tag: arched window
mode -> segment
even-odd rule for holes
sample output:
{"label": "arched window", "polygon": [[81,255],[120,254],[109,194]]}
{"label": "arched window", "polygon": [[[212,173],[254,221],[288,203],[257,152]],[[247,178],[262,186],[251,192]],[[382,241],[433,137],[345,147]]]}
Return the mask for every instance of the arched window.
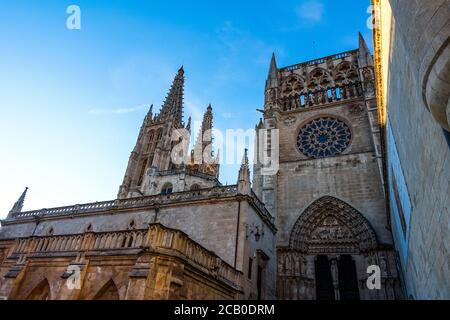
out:
{"label": "arched window", "polygon": [[149,138],[148,139],[146,152],[150,152],[151,151],[151,147],[153,146],[154,135],[154,131],[152,130],[149,135]]}
{"label": "arched window", "polygon": [[47,279],[44,279],[37,285],[27,297],[26,300],[51,300],[50,287]]}
{"label": "arched window", "polygon": [[190,189],[192,191],[199,190],[200,189],[200,185],[196,184],[193,184]]}
{"label": "arched window", "polygon": [[329,88],[328,87],[327,92],[328,101],[332,101],[333,96],[332,91],[332,90],[333,89]]}
{"label": "arched window", "polygon": [[341,91],[340,87],[336,87],[336,97],[338,100],[341,99]]}
{"label": "arched window", "polygon": [[305,95],[303,94],[301,95],[300,96],[300,105],[301,107],[305,107]]}
{"label": "arched window", "polygon": [[157,142],[160,141],[161,137],[162,139],[162,133],[163,135],[162,129],[158,129],[157,134],[157,141],[156,139]]}
{"label": "arched window", "polygon": [[140,173],[138,182],[138,186],[140,186],[142,183],[144,178],[145,172],[147,165],[148,159],[144,159],[143,163],[142,164]]}
{"label": "arched window", "polygon": [[171,183],[167,183],[163,185],[162,189],[161,194],[171,194],[173,191],[173,185]]}

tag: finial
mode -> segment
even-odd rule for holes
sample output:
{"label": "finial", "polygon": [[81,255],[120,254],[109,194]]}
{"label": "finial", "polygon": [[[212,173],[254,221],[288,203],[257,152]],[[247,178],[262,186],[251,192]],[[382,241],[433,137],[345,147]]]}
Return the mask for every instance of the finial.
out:
{"label": "finial", "polygon": [[191,127],[191,117],[189,116],[187,123],[185,127],[190,133]]}
{"label": "finial", "polygon": [[242,167],[248,168],[249,163],[248,156],[248,150],[246,147],[244,150],[244,154],[241,166]]}
{"label": "finial", "polygon": [[261,117],[258,123],[255,127],[256,130],[261,129],[265,128],[264,127],[264,124],[262,119]]}
{"label": "finial", "polygon": [[21,212],[23,207],[28,187],[26,187],[22,194],[16,202],[12,208],[9,213],[9,216],[13,216],[13,215]]}
{"label": "finial", "polygon": [[266,83],[266,90],[272,88],[277,87],[278,85],[278,70],[275,55],[275,53],[273,53],[272,56],[270,63],[268,77]]}
{"label": "finial", "polygon": [[238,178],[238,192],[244,194],[249,194],[251,191],[250,174],[249,165],[248,154],[248,150],[249,149],[245,148],[244,154],[241,166],[239,171]]}

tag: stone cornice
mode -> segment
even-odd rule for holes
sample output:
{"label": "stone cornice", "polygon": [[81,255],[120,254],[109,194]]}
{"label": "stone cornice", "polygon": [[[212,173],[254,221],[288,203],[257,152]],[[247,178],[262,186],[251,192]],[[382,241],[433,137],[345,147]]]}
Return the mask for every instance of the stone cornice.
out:
{"label": "stone cornice", "polygon": [[382,27],[381,0],[371,0],[371,5],[372,3],[374,17],[373,34],[374,60],[374,65],[375,79],[378,114],[378,124],[380,131],[380,138],[383,173],[383,179],[385,183],[385,191],[387,219],[387,224],[390,228],[390,215],[389,196],[388,187],[389,179],[388,181],[386,135],[387,111],[387,98],[385,95],[383,72],[383,56]]}
{"label": "stone cornice", "polygon": [[355,50],[351,50],[343,52],[337,54],[324,57],[313,60],[308,61],[297,64],[284,67],[277,69],[281,72],[286,71],[290,71],[298,69],[302,67],[303,66],[312,66],[324,63],[329,59],[334,60],[345,58],[353,55],[357,53],[359,49],[353,49]]}
{"label": "stone cornice", "polygon": [[376,14],[376,12],[380,12],[381,8],[381,0],[370,0],[374,8],[375,16],[374,18],[376,22],[373,31],[374,58],[374,67],[376,83],[376,92],[378,109],[379,121],[379,125],[384,128],[386,121],[387,112],[385,104],[385,94],[383,80],[383,74],[382,41],[382,36],[381,27],[382,23],[381,18],[381,14]]}
{"label": "stone cornice", "polygon": [[111,214],[142,209],[151,209],[184,205],[191,203],[195,203],[213,201],[246,201],[254,208],[257,213],[273,232],[277,232],[274,223],[274,219],[265,206],[253,192],[248,195],[239,193],[236,185],[218,186],[212,188],[181,192],[164,195],[162,194],[141,197],[112,200],[108,201],[84,204],[22,212],[12,217],[0,221],[3,226],[27,222],[33,222],[37,219],[44,220],[56,219],[64,217],[74,217],[84,215]]}
{"label": "stone cornice", "polygon": [[284,110],[278,110],[282,117],[286,117],[292,114],[304,113],[314,111],[320,110],[329,109],[333,107],[347,106],[358,102],[363,102],[367,100],[362,96],[352,98],[339,100],[324,104],[295,109],[283,111]]}

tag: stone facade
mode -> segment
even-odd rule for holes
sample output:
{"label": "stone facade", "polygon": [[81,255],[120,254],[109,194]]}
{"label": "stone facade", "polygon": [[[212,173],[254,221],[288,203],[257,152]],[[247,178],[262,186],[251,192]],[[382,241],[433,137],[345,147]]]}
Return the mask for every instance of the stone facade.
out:
{"label": "stone facade", "polygon": [[[22,212],[26,190],[15,204],[0,228],[0,296],[10,299],[357,299],[401,299],[404,293],[413,298],[448,298],[450,192],[449,103],[449,1],[373,1],[380,13],[375,20],[380,26],[374,30],[375,54],[373,58],[361,34],[357,49],[279,69],[273,55],[265,90],[263,117],[256,127],[256,160],[252,184],[246,152],[240,169],[237,184],[224,186],[219,181],[219,157],[211,152],[213,116],[211,105],[207,107],[194,149],[189,152],[185,137],[191,134],[190,121],[182,122],[184,69],[179,70],[160,112],[154,115],[151,107],[143,122],[116,200]],[[368,280],[373,267],[378,268],[381,284],[379,289],[369,289]],[[275,161],[277,170],[268,170],[260,155]],[[80,285],[69,289],[75,276]]]}
{"label": "stone facade", "polygon": [[387,158],[385,174],[388,179],[389,201],[391,212],[392,229],[401,260],[401,268],[408,297],[418,299],[450,299],[450,246],[450,132],[449,102],[450,92],[450,2],[445,0],[425,1],[391,0],[382,1],[374,0],[376,16],[374,34],[374,41],[380,123],[383,129],[385,145],[383,149]]}
{"label": "stone facade", "polygon": [[[220,299],[237,298],[256,299],[258,295],[258,281],[255,275],[259,265],[263,270],[262,285],[259,294],[264,299],[275,298],[276,263],[275,258],[275,229],[272,217],[249,188],[246,194],[241,181],[238,185],[127,199],[19,213],[3,221],[0,236],[0,257],[2,262],[0,270],[0,296],[21,299],[27,297],[28,283],[37,285],[47,281],[52,289],[52,298],[57,299],[76,298],[59,290],[65,280],[63,271],[86,260],[99,291],[102,283],[112,279],[119,292],[119,298],[136,299],[159,298]],[[134,288],[130,278],[132,270],[141,268],[141,261],[154,259],[156,255],[162,261],[184,261],[179,263],[190,264],[189,272],[202,273],[196,285],[193,275],[187,276],[187,281],[180,285],[180,296],[169,296],[169,290],[162,285],[160,289],[166,293],[158,295],[152,292],[144,293],[140,287]],[[180,243],[176,241],[167,246],[174,252],[164,253],[164,257],[159,257],[160,252],[151,252],[153,244],[134,243],[131,247],[121,245],[139,237],[148,239],[147,231],[149,226],[162,224],[159,228],[165,231],[165,226],[171,226],[170,233],[181,235],[201,252],[209,257],[204,261],[193,252],[186,252],[181,257],[177,254]],[[213,261],[219,261],[236,277],[234,289],[216,289],[224,285],[201,268],[214,269]],[[61,244],[66,239],[76,239],[77,244],[65,246]],[[77,298],[92,299],[92,293],[76,295]],[[102,244],[96,247],[89,238],[99,238]],[[253,262],[252,277],[248,277],[250,258]],[[135,296],[125,295],[130,290],[142,292]],[[44,281],[43,276],[47,271],[52,276]],[[99,272],[98,282],[95,277],[95,269]],[[166,279],[163,285],[169,285],[171,279]],[[154,280],[144,277],[143,283]],[[203,263],[202,268],[196,264]],[[165,262],[157,265],[165,266]],[[157,271],[165,274],[167,271]]]}
{"label": "stone facade", "polygon": [[[92,231],[77,235],[34,237],[15,240],[10,246],[8,256],[0,268],[4,280],[2,284],[2,294],[8,293],[8,299],[87,299],[91,300],[116,299],[234,299],[242,295],[241,279],[243,274],[224,262],[220,258],[193,241],[180,231],[166,228],[159,224],[152,224],[146,229],[96,233]],[[79,277],[73,280],[77,272]]]}
{"label": "stone facade", "polygon": [[[397,273],[395,252],[388,224],[383,184],[381,151],[375,91],[373,60],[364,40],[360,35],[360,47],[355,50],[279,69],[273,56],[266,85],[264,117],[257,127],[257,131],[268,130],[272,144],[279,140],[279,171],[275,176],[261,173],[264,166],[261,162],[255,165],[254,187],[257,194],[276,218],[278,261],[278,297],[282,299],[396,299],[402,297]],[[382,266],[383,290],[369,290],[366,283],[369,275],[366,269],[372,265]],[[348,288],[343,278],[350,273],[354,287]],[[270,152],[271,146],[263,151],[258,143],[258,152]],[[322,270],[320,261],[324,259],[326,267]]]}
{"label": "stone facade", "polygon": [[[274,218],[251,189],[250,174],[247,151],[243,159],[236,185],[222,186],[218,180],[219,166],[211,151],[212,107],[207,107],[200,132],[192,152],[188,154],[184,138],[190,134],[190,118],[186,124],[182,122],[184,71],[180,68],[159,114],[153,115],[151,107],[143,122],[116,200],[23,212],[22,211],[26,190],[15,204],[0,228],[0,296],[10,299],[274,299],[276,295],[276,259]],[[80,286],[75,289],[69,289],[74,270]]]}

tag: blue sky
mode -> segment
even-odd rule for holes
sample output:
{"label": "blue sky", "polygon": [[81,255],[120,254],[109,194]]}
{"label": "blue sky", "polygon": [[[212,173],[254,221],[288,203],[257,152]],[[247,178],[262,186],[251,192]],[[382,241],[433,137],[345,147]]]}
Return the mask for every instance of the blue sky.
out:
{"label": "blue sky", "polygon": [[[24,210],[114,199],[120,184],[140,126],[150,104],[159,109],[178,68],[183,64],[186,73],[185,96],[185,117],[191,115],[198,120],[210,102],[213,107],[215,127],[221,129],[253,128],[260,116],[254,109],[262,107],[264,84],[272,51],[276,54],[279,67],[356,48],[358,44],[357,33],[361,31],[371,47],[371,32],[367,26],[369,0],[257,1],[148,1],[139,0],[107,1],[81,0],[63,1],[11,0],[2,2],[0,14],[0,156],[0,218],[4,218],[26,185],[30,188]],[[66,8],[73,3],[81,8],[81,30],[67,30],[66,25]],[[222,165],[221,170],[221,183],[235,184],[238,165]]]}

